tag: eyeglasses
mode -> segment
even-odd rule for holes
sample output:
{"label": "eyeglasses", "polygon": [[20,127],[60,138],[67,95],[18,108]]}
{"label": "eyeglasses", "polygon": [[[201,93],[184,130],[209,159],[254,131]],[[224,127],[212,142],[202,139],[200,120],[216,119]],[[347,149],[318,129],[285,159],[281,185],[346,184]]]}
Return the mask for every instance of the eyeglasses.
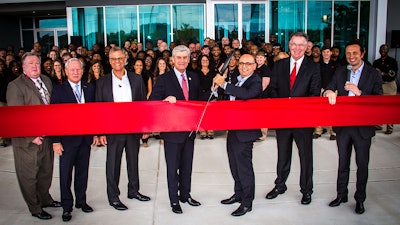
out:
{"label": "eyeglasses", "polygon": [[240,66],[244,66],[248,67],[254,64],[255,63],[245,62],[239,62],[238,66],[239,65]]}
{"label": "eyeglasses", "polygon": [[120,58],[109,58],[110,61],[122,61],[126,58],[122,57],[118,57]]}

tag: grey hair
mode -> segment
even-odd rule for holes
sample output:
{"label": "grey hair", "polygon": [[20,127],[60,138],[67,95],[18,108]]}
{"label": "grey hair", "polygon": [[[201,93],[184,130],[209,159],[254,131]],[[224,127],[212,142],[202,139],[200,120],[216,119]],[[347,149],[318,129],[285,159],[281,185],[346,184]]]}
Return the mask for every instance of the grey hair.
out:
{"label": "grey hair", "polygon": [[76,58],[70,58],[65,64],[65,69],[68,69],[69,68],[69,64],[72,62],[76,61],[80,63],[82,69],[83,69],[85,65],[78,59]]}
{"label": "grey hair", "polygon": [[24,64],[25,61],[28,56],[34,56],[38,58],[40,63],[41,63],[41,59],[40,58],[36,53],[32,52],[27,52],[22,56],[21,60],[21,64]]}
{"label": "grey hair", "polygon": [[290,36],[290,40],[293,39],[291,38],[295,36],[298,37],[303,37],[307,40],[305,41],[308,42],[308,35],[306,33],[302,32],[294,32],[296,33],[292,33]]}
{"label": "grey hair", "polygon": [[179,52],[186,52],[188,57],[190,57],[191,53],[190,54],[190,50],[187,46],[183,45],[179,45],[175,47],[172,52],[172,56],[174,56]]}
{"label": "grey hair", "polygon": [[109,54],[111,54],[113,52],[122,51],[123,54],[126,55],[126,52],[124,48],[116,47],[112,47],[110,50]]}

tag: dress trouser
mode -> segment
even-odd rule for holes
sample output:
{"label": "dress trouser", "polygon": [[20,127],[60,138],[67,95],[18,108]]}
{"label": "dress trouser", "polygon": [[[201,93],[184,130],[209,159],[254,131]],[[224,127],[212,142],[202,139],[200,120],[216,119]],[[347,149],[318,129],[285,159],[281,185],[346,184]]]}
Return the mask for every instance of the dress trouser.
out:
{"label": "dress trouser", "polygon": [[90,143],[86,143],[84,139],[81,144],[77,146],[65,148],[64,149],[63,153],[60,157],[60,179],[61,201],[62,206],[64,211],[67,211],[71,212],[73,208],[73,196],[71,190],[72,176],[73,168],[75,173],[74,176],[74,189],[76,200],[75,198],[76,204],[82,204],[86,203],[86,194],[88,178],[90,151],[91,150]]}
{"label": "dress trouser", "polygon": [[192,169],[194,149],[194,141],[187,138],[184,143],[174,143],[164,140],[164,149],[167,168],[167,174],[168,188],[170,203],[178,203],[180,198],[185,199],[190,198]]}
{"label": "dress trouser", "polygon": [[54,202],[49,192],[52,181],[53,169],[54,155],[50,138],[45,137],[42,141],[42,145],[39,146],[31,142],[27,148],[21,147],[13,146],[14,158],[17,178],[24,199],[29,209],[32,214],[42,212],[42,205],[46,205]]}
{"label": "dress trouser", "polygon": [[275,181],[276,187],[281,190],[286,190],[286,181],[290,172],[292,153],[293,139],[297,146],[299,152],[300,164],[301,168],[300,173],[300,181],[301,193],[312,193],[313,187],[313,148],[312,144],[313,136],[313,128],[289,128],[287,129],[277,129],[276,131],[278,150],[277,177]]}
{"label": "dress trouser", "polygon": [[241,205],[245,207],[251,207],[254,199],[255,191],[255,178],[252,161],[252,155],[253,143],[252,141],[246,142],[240,142],[237,137],[233,132],[229,131],[227,138],[227,150],[230,168],[232,176],[234,180],[234,187],[235,197],[241,199]]}
{"label": "dress trouser", "polygon": [[140,138],[138,134],[120,134],[116,135],[107,135],[107,150],[106,169],[107,191],[108,198],[109,202],[113,202],[120,201],[119,198],[120,193],[119,186],[120,173],[122,156],[123,151],[125,148],[125,153],[127,166],[128,178],[128,196],[134,195],[138,193],[139,189],[138,157],[139,153],[140,142]]}
{"label": "dress trouser", "polygon": [[357,127],[342,127],[337,134],[337,143],[339,155],[339,162],[337,182],[337,193],[338,197],[348,196],[348,187],[350,168],[351,157],[353,145],[355,150],[356,158],[357,170],[357,174],[356,191],[354,197],[357,202],[364,202],[366,198],[366,187],[368,176],[368,168],[371,142],[371,138],[366,139],[362,137]]}
{"label": "dress trouser", "polygon": [[[392,81],[390,82],[385,82],[382,84],[383,94],[386,95],[396,95],[397,93],[397,86],[396,81]],[[387,131],[393,131],[393,124],[387,124]]]}

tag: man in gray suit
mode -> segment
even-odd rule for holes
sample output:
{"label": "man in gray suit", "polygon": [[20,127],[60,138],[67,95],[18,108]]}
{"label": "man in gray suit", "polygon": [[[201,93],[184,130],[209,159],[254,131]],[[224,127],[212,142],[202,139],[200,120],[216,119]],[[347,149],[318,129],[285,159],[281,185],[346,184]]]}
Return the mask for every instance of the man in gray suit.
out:
{"label": "man in gray suit", "polygon": [[[15,165],[17,177],[22,194],[32,215],[40,219],[50,219],[53,217],[41,208],[46,207],[61,207],[60,202],[54,201],[49,192],[52,180],[54,153],[53,154],[51,139],[48,137],[39,136],[41,137],[24,137],[12,138]],[[34,53],[28,52],[22,58],[23,74],[8,85],[7,92],[7,101],[9,106],[28,105],[34,105],[49,104],[52,87],[51,79],[41,74],[41,65],[39,57]],[[42,119],[40,118],[31,118],[34,119]]]}

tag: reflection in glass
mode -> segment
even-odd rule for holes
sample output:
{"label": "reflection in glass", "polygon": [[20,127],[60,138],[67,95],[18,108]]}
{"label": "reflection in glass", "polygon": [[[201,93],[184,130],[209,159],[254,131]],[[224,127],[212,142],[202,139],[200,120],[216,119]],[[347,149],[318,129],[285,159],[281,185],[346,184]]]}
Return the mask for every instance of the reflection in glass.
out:
{"label": "reflection in glass", "polygon": [[238,37],[238,8],[237,4],[215,4],[214,7],[215,32],[215,38],[213,38],[217,41],[221,41],[222,37],[227,37],[232,40],[233,39],[237,39]]}
{"label": "reflection in glass", "polygon": [[252,40],[255,44],[260,45],[260,43],[265,41],[265,4],[243,4],[242,10],[242,14],[243,22],[242,20],[243,32],[243,37],[247,40]]}
{"label": "reflection in glass", "polygon": [[318,45],[322,47],[324,38],[331,38],[332,5],[332,1],[320,1],[308,0],[308,15],[307,33],[309,37],[309,40],[313,41],[314,45]]}
{"label": "reflection in glass", "polygon": [[342,52],[341,57],[342,57],[346,43],[356,38],[357,38],[357,17],[358,1],[335,1],[334,8],[335,17],[334,36],[334,45],[340,46]]}
{"label": "reflection in glass", "polygon": [[[361,1],[361,5],[360,10],[361,8],[360,15],[360,33],[359,38],[364,47],[367,47],[369,43],[368,44],[369,36],[369,24],[370,6],[370,2],[368,1]],[[368,52],[367,50],[365,57],[364,55],[364,59],[368,59]]]}
{"label": "reflection in glass", "polygon": [[157,47],[157,40],[159,39],[166,40],[170,40],[170,35],[168,35],[170,32],[170,5],[155,5],[153,6],[139,6],[139,13],[140,29],[141,41],[146,49],[150,47],[150,45],[155,48]]}
{"label": "reflection in glass", "polygon": [[94,43],[98,43],[104,46],[104,30],[103,11],[103,7],[90,7],[86,8],[73,8],[72,10],[73,32],[73,36],[82,36],[82,44],[90,49]]}
{"label": "reflection in glass", "polygon": [[284,50],[287,50],[287,43],[289,40],[291,34],[298,31],[304,31],[305,27],[305,0],[283,1],[278,1],[270,1],[270,35],[276,35],[277,42],[284,46]]}
{"label": "reflection in glass", "polygon": [[137,6],[128,7],[130,6],[123,7],[105,7],[106,17],[106,21],[107,43],[115,43],[119,46],[123,46],[125,41],[128,40],[133,41],[133,40],[137,41],[138,39],[137,34],[138,36],[137,27]]}
{"label": "reflection in glass", "polygon": [[198,42],[203,44],[204,36],[204,5],[173,5],[173,21],[174,41],[179,42],[184,41],[188,43],[194,43]]}
{"label": "reflection in glass", "polygon": [[41,45],[42,49],[42,52],[47,52],[51,50],[51,48],[54,44],[54,31],[42,31],[37,33],[38,41]]}
{"label": "reflection in glass", "polygon": [[69,45],[68,44],[68,40],[67,31],[65,30],[61,30],[63,31],[57,31],[58,45],[59,46],[61,47]]}

